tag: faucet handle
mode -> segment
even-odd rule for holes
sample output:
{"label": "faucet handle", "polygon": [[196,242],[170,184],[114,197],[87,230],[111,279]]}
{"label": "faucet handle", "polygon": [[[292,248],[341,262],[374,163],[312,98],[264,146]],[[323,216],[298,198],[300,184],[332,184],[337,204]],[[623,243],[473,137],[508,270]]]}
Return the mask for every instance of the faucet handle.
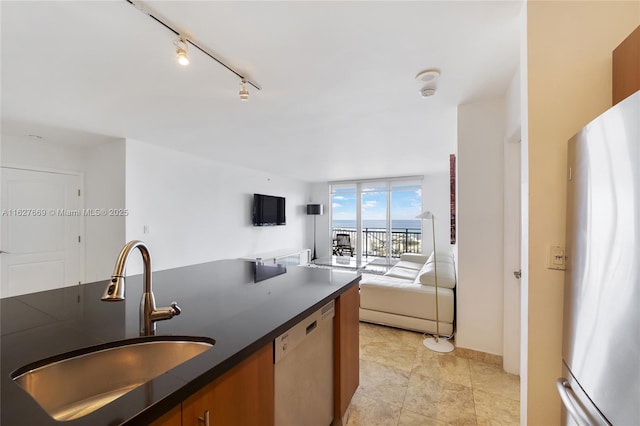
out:
{"label": "faucet handle", "polygon": [[173,311],[173,314],[176,315],[176,316],[181,314],[181,308],[176,304],[178,303],[174,301],[172,302],[171,302],[170,306]]}

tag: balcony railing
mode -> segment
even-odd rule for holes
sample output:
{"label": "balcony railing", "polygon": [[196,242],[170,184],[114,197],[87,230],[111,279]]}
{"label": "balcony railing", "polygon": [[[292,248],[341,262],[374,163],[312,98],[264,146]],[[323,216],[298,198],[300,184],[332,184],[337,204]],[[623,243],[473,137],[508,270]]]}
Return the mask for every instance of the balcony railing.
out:
{"label": "balcony railing", "polygon": [[[399,258],[401,253],[421,253],[421,230],[407,228],[399,229],[395,228],[391,230],[391,243],[389,248],[387,242],[387,232],[385,229],[373,228],[362,228],[362,235],[363,240],[362,249],[363,251],[362,256],[386,257],[389,253],[389,249],[392,258]],[[335,243],[337,234],[349,234],[352,247],[354,251],[356,250],[357,238],[357,231],[353,228],[332,228],[332,234],[333,240]]]}

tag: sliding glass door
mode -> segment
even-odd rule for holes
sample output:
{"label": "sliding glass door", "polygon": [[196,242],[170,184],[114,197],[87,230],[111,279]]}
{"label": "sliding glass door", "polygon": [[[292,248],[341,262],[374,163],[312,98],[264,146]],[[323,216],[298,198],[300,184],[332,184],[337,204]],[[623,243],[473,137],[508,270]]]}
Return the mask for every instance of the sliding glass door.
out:
{"label": "sliding glass door", "polygon": [[388,188],[385,182],[366,185],[361,185],[361,224],[360,233],[363,243],[363,254],[367,257],[372,257],[387,258],[389,254],[389,235],[390,231],[389,220],[389,205]]}
{"label": "sliding glass door", "polygon": [[354,183],[346,183],[344,184],[334,184],[331,188],[332,253],[335,256],[343,256],[347,255],[360,259],[359,254],[357,234],[359,213],[358,185]]}
{"label": "sliding glass door", "polygon": [[422,249],[421,245],[422,237],[422,220],[415,217],[422,213],[422,183],[400,182],[392,182],[390,186],[390,221],[391,225],[390,246],[391,247],[390,254],[391,258],[399,258],[400,254],[405,253],[421,253]]}
{"label": "sliding glass door", "polygon": [[[355,255],[358,265],[368,262],[387,264],[391,263],[405,252],[421,253],[421,220],[414,217],[422,212],[422,182],[420,177],[411,179],[391,179],[333,183],[331,187],[332,205],[331,213],[332,217],[333,254],[338,256]],[[340,240],[344,239],[347,234],[353,247],[352,253],[340,247]]]}

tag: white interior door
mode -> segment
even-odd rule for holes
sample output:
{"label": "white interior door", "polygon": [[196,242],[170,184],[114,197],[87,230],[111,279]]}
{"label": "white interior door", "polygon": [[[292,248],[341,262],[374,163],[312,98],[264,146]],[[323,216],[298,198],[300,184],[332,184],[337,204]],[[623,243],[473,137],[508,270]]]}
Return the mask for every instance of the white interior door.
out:
{"label": "white interior door", "polygon": [[80,191],[82,180],[80,175],[57,173],[2,167],[2,205],[1,277],[2,281],[0,285],[1,297],[8,297],[77,284],[83,280],[82,224],[83,225]]}

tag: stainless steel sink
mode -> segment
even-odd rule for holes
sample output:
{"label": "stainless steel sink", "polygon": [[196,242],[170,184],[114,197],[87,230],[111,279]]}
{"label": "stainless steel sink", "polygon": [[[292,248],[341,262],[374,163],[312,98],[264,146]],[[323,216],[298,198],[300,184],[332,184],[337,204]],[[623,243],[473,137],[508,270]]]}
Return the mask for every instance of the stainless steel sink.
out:
{"label": "stainless steel sink", "polygon": [[17,370],[11,375],[13,380],[31,395],[50,416],[59,421],[67,421],[84,416],[102,407],[137,387],[157,377],[180,364],[212,348],[216,340],[205,338],[183,337],[174,336],[168,337],[157,336],[153,337],[131,339],[92,347],[64,354],[27,365]]}

